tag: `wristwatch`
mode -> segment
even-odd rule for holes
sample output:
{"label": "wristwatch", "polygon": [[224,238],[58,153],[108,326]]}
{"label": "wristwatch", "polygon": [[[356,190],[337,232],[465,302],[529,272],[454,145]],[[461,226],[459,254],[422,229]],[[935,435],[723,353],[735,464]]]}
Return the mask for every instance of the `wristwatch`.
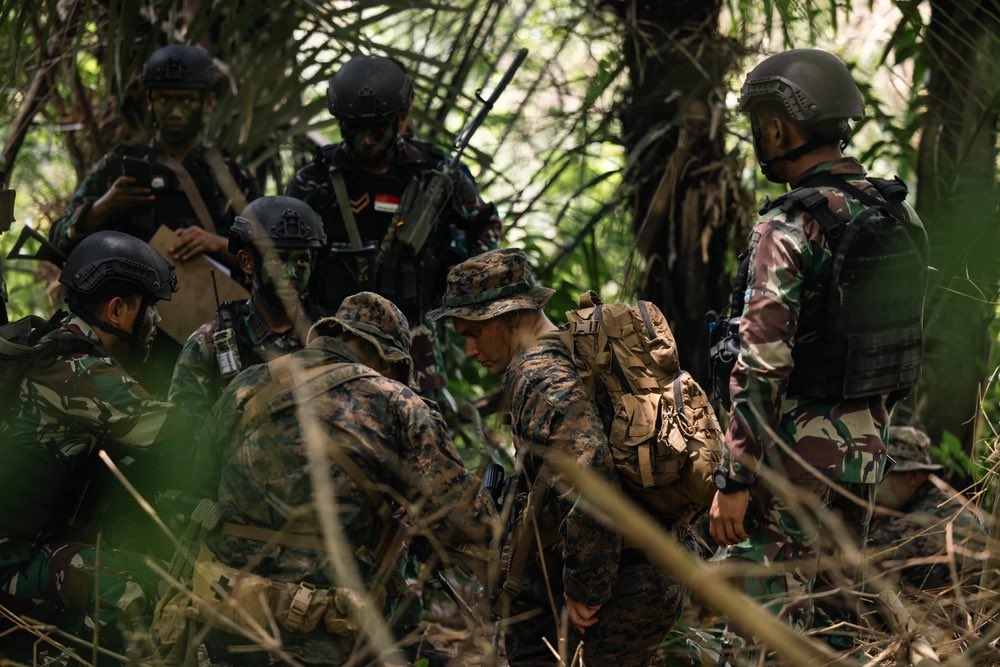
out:
{"label": "wristwatch", "polygon": [[752,485],[729,478],[729,471],[727,468],[720,466],[713,472],[713,481],[714,485],[718,491],[724,494],[728,494],[747,489]]}

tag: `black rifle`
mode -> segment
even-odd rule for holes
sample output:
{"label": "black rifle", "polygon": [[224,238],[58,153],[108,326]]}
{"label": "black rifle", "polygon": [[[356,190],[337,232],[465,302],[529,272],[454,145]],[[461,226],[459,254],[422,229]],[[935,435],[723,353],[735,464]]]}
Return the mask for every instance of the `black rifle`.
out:
{"label": "black rifle", "polygon": [[[488,99],[484,99],[478,90],[475,97],[484,104],[469,123],[460,131],[453,144],[454,154],[449,162],[441,169],[429,169],[415,177],[403,192],[391,229],[403,249],[415,255],[420,252],[453,191],[455,175],[462,155],[472,136],[488,115],[497,100],[527,56],[528,50],[524,48],[519,50]],[[380,249],[380,255],[384,255],[388,247],[388,243]],[[392,242],[393,233],[386,237],[387,242]]]}

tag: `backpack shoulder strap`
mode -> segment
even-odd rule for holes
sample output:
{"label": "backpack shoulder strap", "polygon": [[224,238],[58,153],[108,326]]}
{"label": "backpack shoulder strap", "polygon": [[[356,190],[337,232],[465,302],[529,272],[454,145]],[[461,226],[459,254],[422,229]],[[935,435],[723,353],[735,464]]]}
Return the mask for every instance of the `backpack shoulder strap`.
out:
{"label": "backpack shoulder strap", "polygon": [[206,146],[204,152],[205,159],[212,172],[215,179],[227,200],[226,204],[239,216],[247,206],[246,196],[237,184],[220,151],[214,146]]}

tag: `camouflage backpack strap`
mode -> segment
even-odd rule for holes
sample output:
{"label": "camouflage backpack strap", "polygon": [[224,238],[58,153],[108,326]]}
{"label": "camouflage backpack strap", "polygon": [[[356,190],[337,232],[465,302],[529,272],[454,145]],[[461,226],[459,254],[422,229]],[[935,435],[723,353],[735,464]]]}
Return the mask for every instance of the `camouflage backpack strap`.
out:
{"label": "camouflage backpack strap", "polygon": [[[325,392],[358,378],[380,376],[375,370],[361,364],[346,362],[327,364],[311,368],[293,370],[290,358],[286,355],[267,363],[273,380],[249,400],[241,418],[241,431],[261,419],[268,419],[274,412],[298,403],[297,389],[302,388],[306,401],[321,392]],[[352,460],[343,446],[325,433],[321,433],[325,450],[365,494],[376,509],[383,524],[383,530],[375,549],[371,554],[357,554],[361,560],[369,560],[376,573],[374,582],[380,585],[388,573],[392,554],[402,538],[402,530],[393,530],[391,521],[392,509],[374,481]],[[318,536],[272,531],[228,523],[224,530],[241,537],[301,548],[321,550],[324,546]],[[340,427],[340,432],[351,438],[358,437],[349,431]]]}
{"label": "camouflage backpack strap", "polygon": [[187,169],[175,158],[166,154],[158,155],[158,160],[172,171],[178,179],[180,186],[200,223],[205,230],[213,234],[217,233],[214,222],[202,197],[193,179]]}
{"label": "camouflage backpack strap", "polygon": [[204,152],[205,159],[212,172],[215,179],[227,200],[225,204],[239,216],[247,206],[246,196],[237,184],[220,151],[214,146],[206,146]]}

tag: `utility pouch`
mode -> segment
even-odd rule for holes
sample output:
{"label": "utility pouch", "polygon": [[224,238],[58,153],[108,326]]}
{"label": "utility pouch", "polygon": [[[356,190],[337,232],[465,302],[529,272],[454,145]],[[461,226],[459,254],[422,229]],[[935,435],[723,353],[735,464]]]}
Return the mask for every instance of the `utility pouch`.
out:
{"label": "utility pouch", "polygon": [[[332,243],[329,249],[329,259],[336,267],[331,274],[336,276],[348,275],[354,283],[358,291],[373,291],[375,284],[377,269],[374,262],[378,249],[378,244],[374,241],[369,241],[359,248],[354,248],[351,244],[343,243]],[[339,285],[327,287],[342,290],[347,286]]]}
{"label": "utility pouch", "polygon": [[402,247],[415,256],[420,253],[452,192],[453,188],[452,179],[448,172],[439,170],[428,170],[415,176],[403,193],[394,223],[397,229],[396,239]]}

